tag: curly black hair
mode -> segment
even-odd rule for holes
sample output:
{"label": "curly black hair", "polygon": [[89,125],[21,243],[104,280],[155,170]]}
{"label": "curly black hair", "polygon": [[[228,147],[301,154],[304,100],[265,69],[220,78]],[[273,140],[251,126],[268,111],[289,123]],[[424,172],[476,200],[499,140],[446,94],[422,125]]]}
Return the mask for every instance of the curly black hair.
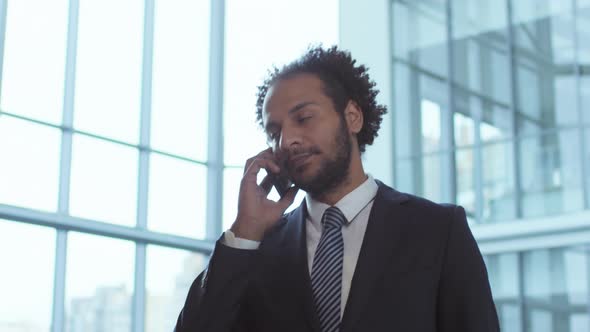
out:
{"label": "curly black hair", "polygon": [[376,84],[370,78],[368,74],[368,68],[363,65],[356,65],[356,60],[352,58],[350,52],[340,50],[335,46],[325,49],[320,46],[311,47],[298,59],[284,66],[280,69],[276,67],[269,71],[268,76],[258,88],[256,108],[257,121],[259,125],[263,126],[262,119],[262,111],[264,100],[270,87],[277,81],[305,73],[317,75],[323,83],[326,95],[331,98],[336,110],[343,116],[344,110],[349,101],[355,102],[362,111],[364,120],[363,127],[357,135],[358,144],[360,152],[364,152],[366,145],[371,145],[377,136],[383,115],[388,111],[384,105],[377,104],[376,97],[379,91],[375,88]]}

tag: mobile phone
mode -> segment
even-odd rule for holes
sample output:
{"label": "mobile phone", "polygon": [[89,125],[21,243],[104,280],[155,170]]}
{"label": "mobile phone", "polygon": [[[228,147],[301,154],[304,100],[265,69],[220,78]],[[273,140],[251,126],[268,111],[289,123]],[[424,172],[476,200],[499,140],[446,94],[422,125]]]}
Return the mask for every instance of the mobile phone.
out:
{"label": "mobile phone", "polygon": [[271,181],[273,185],[279,194],[281,198],[286,194],[289,189],[290,188],[294,185],[292,181],[287,177],[287,175],[282,172],[278,174],[275,174],[269,173],[270,178],[271,176]]}

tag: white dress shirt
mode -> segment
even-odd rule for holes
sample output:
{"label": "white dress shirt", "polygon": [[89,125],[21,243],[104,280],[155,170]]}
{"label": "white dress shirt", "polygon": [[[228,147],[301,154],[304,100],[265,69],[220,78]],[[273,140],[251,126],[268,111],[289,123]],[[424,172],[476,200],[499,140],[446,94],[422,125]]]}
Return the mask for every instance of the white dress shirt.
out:
{"label": "white dress shirt", "polygon": [[[347,219],[347,223],[342,228],[343,244],[344,242],[343,263],[342,287],[341,296],[341,317],[343,315],[351,284],[364,236],[373,202],[378,189],[378,185],[370,174],[367,180],[335,204],[342,212]],[[306,232],[308,269],[310,274],[312,269],[315,252],[321,236],[322,230],[321,218],[326,209],[331,206],[312,199],[309,195],[305,196],[308,214],[306,220]],[[229,229],[224,234],[222,242],[226,245],[234,248],[243,249],[257,249],[260,243],[256,241],[249,240],[236,237]]]}

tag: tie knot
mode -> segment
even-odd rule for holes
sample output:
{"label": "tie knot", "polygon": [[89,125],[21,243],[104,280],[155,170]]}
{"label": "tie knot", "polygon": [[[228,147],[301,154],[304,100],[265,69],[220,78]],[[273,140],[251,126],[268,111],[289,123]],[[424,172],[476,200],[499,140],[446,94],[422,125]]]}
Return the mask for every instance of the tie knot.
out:
{"label": "tie knot", "polygon": [[338,207],[332,206],[327,209],[324,213],[322,219],[323,224],[326,229],[331,228],[339,228],[347,222],[346,218]]}

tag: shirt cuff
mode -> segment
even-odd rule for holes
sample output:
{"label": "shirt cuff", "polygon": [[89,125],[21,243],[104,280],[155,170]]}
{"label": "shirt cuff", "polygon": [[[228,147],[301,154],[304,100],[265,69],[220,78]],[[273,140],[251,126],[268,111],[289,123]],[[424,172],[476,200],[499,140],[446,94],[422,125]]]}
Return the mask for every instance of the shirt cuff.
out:
{"label": "shirt cuff", "polygon": [[235,236],[235,234],[230,230],[226,230],[222,240],[222,244],[237,249],[254,250],[259,248],[260,242],[252,240],[240,238]]}

